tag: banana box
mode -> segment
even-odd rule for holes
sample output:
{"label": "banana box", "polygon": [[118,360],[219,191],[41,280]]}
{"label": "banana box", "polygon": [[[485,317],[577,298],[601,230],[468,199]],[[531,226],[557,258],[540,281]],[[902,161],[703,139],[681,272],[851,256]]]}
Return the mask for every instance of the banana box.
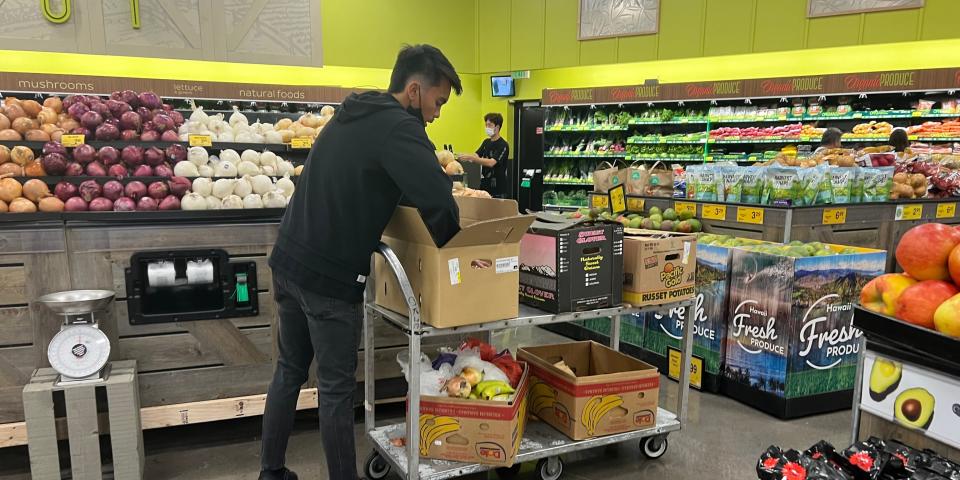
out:
{"label": "banana box", "polygon": [[[520,348],[517,360],[529,363],[531,372],[529,411],[574,440],[627,432],[656,426],[660,377],[657,369],[651,365],[592,341],[584,341],[561,344]],[[562,361],[574,374],[557,366]]]}
{"label": "banana box", "polygon": [[497,466],[513,466],[519,451],[526,423],[530,370],[529,365],[522,363],[524,372],[516,389],[517,393],[511,402],[427,396],[420,398],[420,438],[419,449],[421,457],[461,462],[476,463]]}

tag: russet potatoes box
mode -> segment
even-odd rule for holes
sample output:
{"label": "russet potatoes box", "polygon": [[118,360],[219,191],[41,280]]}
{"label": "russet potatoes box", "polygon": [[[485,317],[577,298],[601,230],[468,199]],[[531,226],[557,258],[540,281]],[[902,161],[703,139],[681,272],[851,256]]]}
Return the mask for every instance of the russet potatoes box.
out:
{"label": "russet potatoes box", "polygon": [[635,306],[657,305],[687,300],[694,297],[696,288],[696,237],[688,234],[648,230],[626,229],[624,240],[624,265],[623,302]]}
{"label": "russet potatoes box", "polygon": [[[517,360],[529,363],[531,372],[529,411],[574,440],[580,440],[652,427],[656,424],[660,375],[657,369],[651,365],[592,341],[585,341],[543,346],[520,348]],[[577,376],[571,375],[555,365],[562,360]]]}
{"label": "russet potatoes box", "polygon": [[[422,321],[436,327],[453,327],[514,318],[518,316],[519,260],[520,241],[533,220],[532,216],[519,214],[516,201],[507,200],[457,197],[462,230],[441,248],[436,247],[416,208],[399,206],[383,234],[383,241],[390,246],[400,260],[419,304]],[[402,314],[408,313],[408,307],[395,275],[380,255],[375,255],[376,304]]]}

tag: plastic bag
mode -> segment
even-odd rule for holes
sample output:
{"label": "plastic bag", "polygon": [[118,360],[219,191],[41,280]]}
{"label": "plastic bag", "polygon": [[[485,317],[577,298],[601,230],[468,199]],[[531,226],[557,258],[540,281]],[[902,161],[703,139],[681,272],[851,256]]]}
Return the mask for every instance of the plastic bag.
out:
{"label": "plastic bag", "polygon": [[523,374],[523,368],[513,357],[510,351],[505,349],[490,361],[501,370],[509,379],[510,385],[515,388],[518,386]]}
{"label": "plastic bag", "polygon": [[[445,383],[454,376],[452,368],[450,364],[442,364],[440,368],[434,370],[429,359],[426,355],[421,354],[421,361],[420,384],[419,389],[421,395],[438,396],[444,395],[443,390]],[[402,350],[397,356],[396,360],[400,366],[405,379],[409,382],[410,378],[409,371],[409,354]]]}
{"label": "plastic bag", "polygon": [[492,380],[500,380],[504,382],[509,382],[509,378],[499,367],[494,364],[481,359],[480,349],[476,347],[460,349],[457,353],[457,359],[453,365],[451,370],[452,374],[459,374],[464,368],[471,367],[483,372],[483,381]]}

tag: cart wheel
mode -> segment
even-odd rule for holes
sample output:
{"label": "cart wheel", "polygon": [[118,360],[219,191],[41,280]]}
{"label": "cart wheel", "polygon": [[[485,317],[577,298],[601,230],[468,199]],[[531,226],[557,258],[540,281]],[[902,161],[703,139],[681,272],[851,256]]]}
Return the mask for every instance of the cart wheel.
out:
{"label": "cart wheel", "polygon": [[384,460],[378,452],[375,451],[370,454],[365,463],[364,468],[366,477],[371,480],[380,480],[386,477],[389,473],[391,469],[390,465]]}
{"label": "cart wheel", "polygon": [[664,455],[667,450],[668,444],[666,436],[657,436],[647,437],[642,440],[640,446],[643,453],[648,459],[657,459]]}
{"label": "cart wheel", "polygon": [[503,480],[508,480],[516,478],[520,471],[523,464],[518,463],[508,467],[500,467],[495,470],[498,477]]}
{"label": "cart wheel", "polygon": [[[563,470],[563,463],[560,457],[543,458],[538,462],[537,467],[541,480],[557,480],[561,477]],[[551,458],[555,461],[551,465]]]}

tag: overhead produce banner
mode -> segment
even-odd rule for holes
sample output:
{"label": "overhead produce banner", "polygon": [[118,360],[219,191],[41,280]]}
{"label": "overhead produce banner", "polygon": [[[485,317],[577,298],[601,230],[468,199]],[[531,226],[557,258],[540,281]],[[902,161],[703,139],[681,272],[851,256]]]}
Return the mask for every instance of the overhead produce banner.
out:
{"label": "overhead produce banner", "polygon": [[102,95],[121,90],[152,91],[165,98],[215,99],[242,101],[261,101],[311,103],[339,103],[350,93],[358,90],[339,87],[277,85],[155,79],[43,74],[0,72],[0,92],[80,93]]}
{"label": "overhead produce banner", "polygon": [[685,100],[700,100],[845,94],[880,92],[892,92],[960,88],[960,68],[838,74],[742,80],[727,80],[723,81],[600,87],[591,88],[543,89],[542,104],[550,105],[606,104]]}

